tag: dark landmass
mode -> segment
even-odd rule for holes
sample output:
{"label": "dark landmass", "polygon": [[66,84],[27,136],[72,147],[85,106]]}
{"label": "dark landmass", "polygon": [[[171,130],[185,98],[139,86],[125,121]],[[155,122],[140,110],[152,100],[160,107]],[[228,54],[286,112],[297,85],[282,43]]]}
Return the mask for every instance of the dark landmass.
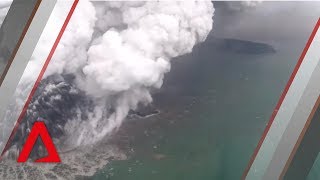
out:
{"label": "dark landmass", "polygon": [[129,116],[138,116],[139,118],[143,118],[158,114],[161,112],[152,104],[148,105],[139,105],[137,109],[136,110],[132,110],[129,112]]}
{"label": "dark landmass", "polygon": [[203,46],[207,46],[211,48],[216,49],[220,51],[237,53],[246,54],[265,54],[276,53],[276,51],[274,47],[270,45],[265,43],[255,42],[243,40],[235,39],[223,38],[217,38],[210,36],[212,37],[208,37],[206,41],[201,45]]}

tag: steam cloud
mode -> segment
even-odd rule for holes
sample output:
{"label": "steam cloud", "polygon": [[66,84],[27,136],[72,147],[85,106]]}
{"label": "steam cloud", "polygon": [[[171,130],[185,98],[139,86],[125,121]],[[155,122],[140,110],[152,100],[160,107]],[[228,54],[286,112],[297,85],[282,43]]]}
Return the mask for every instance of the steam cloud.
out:
{"label": "steam cloud", "polygon": [[[214,10],[212,3],[208,1],[206,2],[187,1],[185,2],[100,2],[95,6],[96,15],[94,16],[92,11],[86,11],[90,14],[84,16],[89,17],[85,33],[68,33],[63,42],[67,47],[71,47],[76,51],[70,52],[82,55],[81,57],[76,57],[68,64],[78,65],[77,67],[71,66],[58,66],[63,63],[53,60],[54,72],[64,71],[65,72],[76,73],[78,87],[84,91],[95,99],[96,107],[89,121],[83,121],[78,128],[77,143],[80,144],[99,140],[116,128],[120,126],[130,109],[135,109],[139,103],[150,103],[152,100],[150,93],[150,89],[155,88],[160,88],[162,84],[164,75],[170,70],[170,58],[191,52],[193,47],[196,43],[204,41],[212,27],[212,18]],[[75,19],[83,15],[81,10],[88,7],[89,2],[83,3],[75,14]],[[78,37],[81,42],[83,38],[88,41],[84,45],[79,42],[71,42],[67,39],[74,39],[70,36]],[[58,58],[64,62],[69,60],[70,54]],[[71,22],[69,30],[78,25]],[[97,32],[96,36],[88,37],[89,33]]]}
{"label": "steam cloud", "polygon": [[[87,111],[87,120],[83,121],[80,117],[82,112],[79,108],[78,117],[72,117],[66,122],[64,129],[67,135],[67,142],[72,143],[76,146],[88,144],[98,141],[120,126],[130,110],[136,109],[139,103],[146,104],[152,102],[151,91],[162,86],[164,75],[170,71],[170,59],[177,56],[192,52],[194,45],[205,40],[212,28],[214,9],[212,1],[159,1],[135,2],[131,1],[125,2],[120,1],[114,2],[92,2],[85,0],[81,0],[78,5],[45,74],[45,78],[57,74],[70,74],[75,77],[73,85],[93,101],[93,108]],[[31,60],[19,85],[18,92],[23,93],[28,87],[33,76],[32,70],[41,68],[38,61],[37,55]],[[47,86],[46,93],[56,87]],[[63,2],[58,1],[58,6],[63,6]],[[46,41],[40,41],[43,45],[47,46]],[[55,96],[56,100],[62,96]],[[28,112],[32,111],[32,107]]]}

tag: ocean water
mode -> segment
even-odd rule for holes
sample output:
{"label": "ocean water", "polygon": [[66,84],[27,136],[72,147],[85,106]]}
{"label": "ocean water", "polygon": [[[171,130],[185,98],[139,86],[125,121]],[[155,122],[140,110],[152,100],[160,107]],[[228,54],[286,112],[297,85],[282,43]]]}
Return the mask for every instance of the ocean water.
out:
{"label": "ocean water", "polygon": [[320,155],[319,153],[314,163],[312,168],[311,168],[307,178],[307,180],[318,180],[320,177],[320,171],[319,173],[320,165]]}
{"label": "ocean water", "polygon": [[128,121],[121,127],[122,131],[128,137],[125,145],[129,159],[121,161],[113,161],[89,179],[130,180],[221,180],[230,180],[239,179],[244,171],[275,106],[287,82],[305,44],[301,43],[292,48],[286,45],[278,46],[276,53],[258,54],[250,54],[226,51],[221,51],[207,45],[201,46],[188,55],[176,59],[172,65],[172,69],[167,75],[162,89],[154,95],[154,104],[160,109],[161,113],[157,115],[143,119]]}

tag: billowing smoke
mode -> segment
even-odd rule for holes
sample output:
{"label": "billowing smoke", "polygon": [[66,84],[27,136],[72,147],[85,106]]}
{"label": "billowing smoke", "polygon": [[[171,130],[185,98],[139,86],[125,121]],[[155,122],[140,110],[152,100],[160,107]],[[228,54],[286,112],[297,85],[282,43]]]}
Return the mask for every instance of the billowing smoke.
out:
{"label": "billowing smoke", "polygon": [[[120,1],[114,2],[93,2],[81,0],[64,34],[45,75],[46,79],[59,75],[63,77],[70,77],[67,83],[72,87],[65,91],[71,94],[84,94],[90,103],[90,107],[86,104],[87,109],[75,107],[76,114],[65,118],[62,128],[66,138],[66,142],[75,146],[88,144],[98,141],[119,127],[130,111],[136,109],[138,104],[147,104],[152,102],[151,91],[161,87],[165,74],[170,71],[170,60],[174,57],[190,53],[196,44],[204,41],[212,28],[214,10],[212,2],[208,1],[159,1],[135,2],[131,1],[125,2]],[[49,91],[61,92],[60,87],[66,87],[66,82],[46,84],[41,95],[54,94],[54,97],[47,99],[46,104],[58,101],[67,101],[66,97]],[[21,81],[19,87],[21,94],[29,85],[30,77],[34,76],[31,69],[40,68],[36,56],[29,64]],[[35,98],[27,114],[37,114],[37,105],[41,102],[41,98]],[[45,45],[45,41],[40,41]]]}

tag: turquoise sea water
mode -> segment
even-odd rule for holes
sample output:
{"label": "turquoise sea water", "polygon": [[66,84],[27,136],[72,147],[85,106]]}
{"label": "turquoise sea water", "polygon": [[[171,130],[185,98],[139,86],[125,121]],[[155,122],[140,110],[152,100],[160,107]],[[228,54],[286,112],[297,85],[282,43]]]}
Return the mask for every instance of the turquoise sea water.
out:
{"label": "turquoise sea water", "polygon": [[90,179],[131,180],[213,180],[232,180],[240,178],[265,127],[283,89],[297,61],[299,55],[302,50],[303,44],[294,48],[280,48],[276,54],[246,54],[217,51],[208,47],[203,47],[186,56],[179,58],[173,63],[171,71],[166,78],[163,91],[155,95],[155,103],[162,112],[158,115],[134,122],[126,122],[134,127],[136,123],[140,124],[136,129],[128,134],[132,139],[129,144],[132,151],[127,161],[114,161],[98,172]]}

